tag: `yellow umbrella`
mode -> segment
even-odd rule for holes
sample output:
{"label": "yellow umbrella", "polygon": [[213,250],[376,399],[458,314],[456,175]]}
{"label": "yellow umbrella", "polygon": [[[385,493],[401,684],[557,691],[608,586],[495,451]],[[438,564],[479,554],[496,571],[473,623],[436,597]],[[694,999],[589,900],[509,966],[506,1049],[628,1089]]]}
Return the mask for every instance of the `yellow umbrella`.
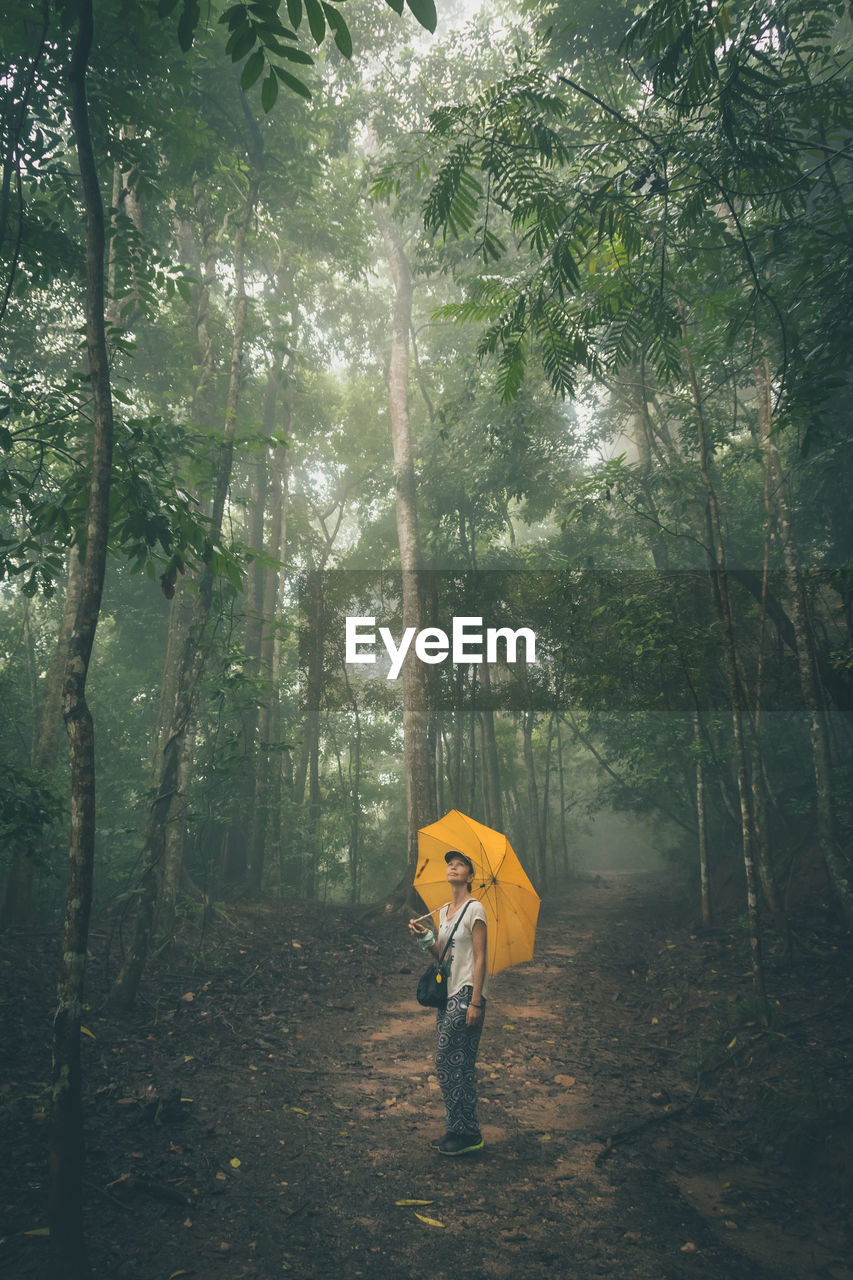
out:
{"label": "yellow umbrella", "polygon": [[470,858],[474,865],[473,895],[484,905],[488,924],[488,971],[493,975],[510,966],[530,960],[533,956],[534,940],[540,900],[505,835],[480,823],[457,810],[451,810],[447,815],[418,831],[418,867],[414,880],[414,887],[433,915],[448,900],[445,855],[449,850],[457,850]]}

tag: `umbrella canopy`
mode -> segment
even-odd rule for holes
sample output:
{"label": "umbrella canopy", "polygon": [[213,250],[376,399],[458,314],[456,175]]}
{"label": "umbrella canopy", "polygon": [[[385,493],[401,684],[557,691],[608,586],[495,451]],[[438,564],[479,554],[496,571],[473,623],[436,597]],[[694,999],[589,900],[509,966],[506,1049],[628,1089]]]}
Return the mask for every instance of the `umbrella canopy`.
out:
{"label": "umbrella canopy", "polygon": [[452,810],[442,818],[418,831],[418,867],[414,880],[414,887],[432,913],[449,900],[445,856],[449,850],[457,850],[472,859],[475,870],[472,892],[485,908],[488,924],[488,972],[493,975],[510,966],[532,959],[540,900],[505,835],[480,823],[457,810]]}

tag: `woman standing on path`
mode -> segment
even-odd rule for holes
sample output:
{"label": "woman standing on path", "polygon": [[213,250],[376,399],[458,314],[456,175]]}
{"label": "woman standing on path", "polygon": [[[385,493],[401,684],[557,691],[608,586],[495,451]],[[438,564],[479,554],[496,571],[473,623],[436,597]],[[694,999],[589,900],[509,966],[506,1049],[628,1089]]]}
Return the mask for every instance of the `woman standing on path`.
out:
{"label": "woman standing on path", "polygon": [[451,849],[445,855],[447,881],[453,896],[440,910],[438,938],[430,929],[416,921],[410,921],[409,930],[438,961],[455,928],[448,952],[450,963],[447,1005],[437,1010],[436,1070],[445,1105],[447,1133],[431,1145],[441,1154],[451,1156],[463,1155],[482,1149],[484,1145],[476,1117],[475,1067],[485,1010],[485,991],[487,976],[487,922],[484,907],[470,894],[475,865],[467,856]]}

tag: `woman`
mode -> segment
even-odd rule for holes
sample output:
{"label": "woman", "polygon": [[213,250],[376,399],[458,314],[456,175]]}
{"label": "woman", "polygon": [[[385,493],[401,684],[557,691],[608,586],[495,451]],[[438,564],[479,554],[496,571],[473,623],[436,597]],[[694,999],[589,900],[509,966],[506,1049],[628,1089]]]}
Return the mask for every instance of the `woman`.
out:
{"label": "woman", "polygon": [[484,907],[472,897],[471,888],[475,872],[472,860],[456,850],[445,853],[446,875],[453,899],[440,909],[438,938],[429,928],[415,920],[408,924],[412,935],[418,938],[423,949],[439,959],[455,927],[455,933],[448,952],[450,966],[447,1007],[437,1010],[436,1069],[445,1104],[447,1133],[431,1145],[440,1153],[449,1156],[459,1156],[483,1149],[483,1143],[476,1117],[475,1063],[484,1019],[487,972],[487,921]]}

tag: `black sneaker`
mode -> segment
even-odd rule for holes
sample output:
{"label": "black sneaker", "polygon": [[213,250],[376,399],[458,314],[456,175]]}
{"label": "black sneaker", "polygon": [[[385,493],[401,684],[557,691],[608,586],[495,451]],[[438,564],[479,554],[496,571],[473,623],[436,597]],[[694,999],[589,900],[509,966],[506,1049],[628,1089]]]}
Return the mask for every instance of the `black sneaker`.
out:
{"label": "black sneaker", "polygon": [[432,1143],[432,1147],[442,1155],[451,1156],[458,1156],[482,1150],[485,1146],[481,1134],[460,1134],[448,1133],[443,1138]]}

